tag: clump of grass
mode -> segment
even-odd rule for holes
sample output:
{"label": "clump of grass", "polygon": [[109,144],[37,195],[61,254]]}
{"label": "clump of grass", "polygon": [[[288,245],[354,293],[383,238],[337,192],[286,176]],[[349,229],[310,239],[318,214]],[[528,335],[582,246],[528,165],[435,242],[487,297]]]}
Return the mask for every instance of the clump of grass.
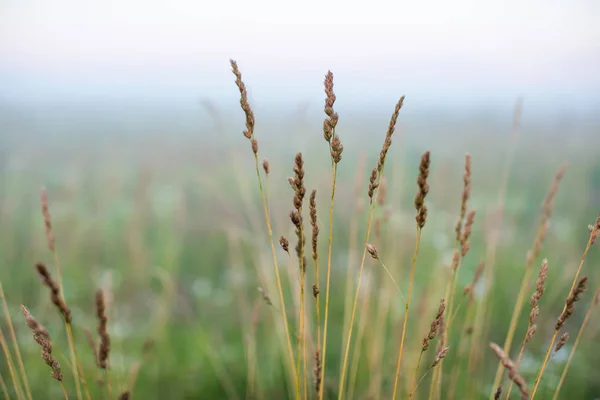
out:
{"label": "clump of grass", "polygon": [[63,383],[63,377],[60,365],[59,364],[52,354],[53,348],[52,349],[51,339],[48,331],[36,320],[25,306],[21,305],[21,310],[25,318],[27,326],[29,327],[33,334],[34,340],[40,345],[41,349],[42,358],[47,365],[52,369],[51,377],[60,383],[65,399],[68,399],[68,395],[65,387]]}

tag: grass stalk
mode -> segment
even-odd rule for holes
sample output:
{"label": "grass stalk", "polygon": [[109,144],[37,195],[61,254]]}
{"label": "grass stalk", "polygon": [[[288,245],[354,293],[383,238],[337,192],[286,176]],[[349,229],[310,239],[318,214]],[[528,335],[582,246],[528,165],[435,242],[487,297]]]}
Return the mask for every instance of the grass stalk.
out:
{"label": "grass stalk", "polygon": [[398,382],[404,350],[404,345],[410,304],[413,286],[414,276],[417,256],[419,248],[421,235],[421,228],[417,226],[416,231],[416,241],[411,264],[411,270],[409,280],[409,288],[407,294],[407,298],[405,306],[403,325],[397,363],[393,389],[392,400],[395,400],[398,392]]}
{"label": "grass stalk", "polygon": [[[599,214],[593,227],[590,232],[589,238],[578,268],[572,283],[570,293],[573,293],[577,284],[581,270],[591,246],[595,241],[600,230],[600,214]],[[531,400],[533,400],[536,394],[551,353],[555,341],[560,330],[556,328],[551,339],[541,366],[536,377],[533,389],[531,395]],[[560,319],[560,320],[567,310],[569,304],[564,304]],[[559,328],[559,321],[557,323],[557,327]],[[567,303],[568,303],[569,299],[567,299]]]}
{"label": "grass stalk", "polygon": [[[295,368],[294,357],[291,342],[287,317],[284,297],[275,248],[270,218],[270,214],[268,209],[259,168],[258,151],[258,145],[253,133],[254,127],[254,116],[247,99],[247,94],[246,89],[236,62],[234,60],[230,60],[233,72],[236,77],[236,84],[240,91],[241,101],[241,105],[246,117],[246,130],[243,135],[251,141],[254,157],[256,174],[258,182],[265,219],[268,234],[275,272],[279,298],[280,300],[288,351],[293,376],[297,376]],[[296,392],[298,398],[299,396],[299,385],[296,381]]]}
{"label": "grass stalk", "polygon": [[592,311],[598,304],[600,297],[600,286],[596,291],[593,297],[587,312],[582,323],[575,341],[572,347],[567,361],[564,367],[558,384],[555,390],[552,400],[557,400],[561,389],[564,383],[567,373],[572,361],[575,352],[578,346],[581,339],[583,333],[589,321]]}

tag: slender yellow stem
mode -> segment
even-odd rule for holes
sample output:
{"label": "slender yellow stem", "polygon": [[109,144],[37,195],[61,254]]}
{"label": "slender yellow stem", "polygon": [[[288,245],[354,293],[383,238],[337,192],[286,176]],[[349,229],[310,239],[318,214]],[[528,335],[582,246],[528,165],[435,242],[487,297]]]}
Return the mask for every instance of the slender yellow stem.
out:
{"label": "slender yellow stem", "polygon": [[402,299],[403,303],[406,303],[406,300],[404,296],[402,291],[394,278],[389,270],[383,262],[378,258],[378,260],[380,264],[384,269],[387,274],[394,284]]}
{"label": "slender yellow stem", "polygon": [[109,399],[111,399],[113,398],[112,393],[112,386],[111,382],[110,375],[108,368],[107,368],[103,371],[105,371],[105,375],[107,384],[107,390]]}
{"label": "slender yellow stem", "polygon": [[327,268],[325,303],[324,325],[323,330],[323,346],[321,358],[321,379],[320,377],[321,384],[318,396],[318,400],[323,400],[325,381],[326,354],[327,350],[328,319],[330,288],[331,266],[332,245],[333,233],[333,214],[335,195],[335,191],[337,175],[337,164],[332,161],[332,174],[331,197],[329,212],[329,230],[328,245]]}
{"label": "slender yellow stem", "polygon": [[[520,364],[521,359],[524,352],[524,349],[527,342],[526,343],[527,334],[531,328],[532,324],[529,321],[528,326],[526,331],[526,335],[523,340],[520,349],[518,356],[515,362],[515,366],[517,370],[518,369]],[[509,387],[507,391],[506,398],[507,399],[509,399],[511,394],[514,383],[515,382],[511,380],[509,384]]]}
{"label": "slender yellow stem", "polygon": [[409,287],[407,295],[407,301],[405,304],[405,311],[400,346],[396,370],[392,400],[395,400],[396,398],[398,386],[398,382],[403,354],[406,331],[410,304],[413,285],[416,261],[417,255],[418,253],[421,235],[421,229],[417,224],[416,235],[416,241],[415,248],[411,264],[411,271],[409,281]]}
{"label": "slender yellow stem", "polygon": [[[539,370],[536,378],[534,387],[531,394],[531,400],[533,400],[537,391],[550,356],[554,343],[559,332],[555,330],[549,345],[547,349],[545,357],[543,362]],[[583,265],[596,234],[597,234],[597,225],[591,232],[584,252],[581,259],[579,266],[576,273],[569,293],[571,293],[577,283]],[[563,313],[566,307],[566,303],[563,307]],[[600,215],[597,217],[600,218]]]}
{"label": "slender yellow stem", "polygon": [[32,400],[32,396],[30,390],[26,373],[16,337],[10,314],[3,289],[2,283],[0,280],[0,296],[6,320],[15,352],[19,368],[22,378],[26,394],[29,400]]}
{"label": "slender yellow stem", "polygon": [[[270,215],[268,211],[260,173],[258,158],[257,153],[254,154],[255,162],[255,167],[265,216],[265,220],[268,232],[271,250],[275,271],[279,297],[280,300],[286,338],[287,340],[288,354],[290,358],[290,364],[292,368],[292,375],[297,377],[292,346],[290,337],[283,291],[281,281],[277,260],[270,219]],[[299,399],[299,382],[296,382],[296,395]]]}
{"label": "slender yellow stem", "polygon": [[21,400],[23,395],[22,393],[22,389],[19,383],[15,370],[13,361],[6,342],[4,335],[0,327],[0,344],[6,357],[9,373],[14,386],[17,399]]}
{"label": "slender yellow stem", "polygon": [[595,306],[600,295],[600,286],[596,291],[592,299],[591,303],[585,316],[575,341],[573,345],[566,364],[554,394],[553,400],[557,400],[558,396],[563,384],[565,379],[573,357],[581,339],[583,333],[589,321],[592,311]]}
{"label": "slender yellow stem", "polygon": [[0,375],[0,386],[5,399],[10,400],[10,397],[8,393],[8,389],[1,374]]}
{"label": "slender yellow stem", "polygon": [[65,400],[68,400],[69,399],[67,390],[66,389],[63,383],[61,381],[60,383],[63,393]]}
{"label": "slender yellow stem", "polygon": [[[367,251],[366,245],[369,241],[373,220],[374,212],[376,207],[378,194],[379,194],[380,186],[379,184],[376,189],[375,194],[373,197],[367,225],[367,229],[365,237],[365,246],[363,246],[363,253],[357,281],[357,285],[354,298],[350,322],[348,329],[349,330],[344,353],[344,358],[342,364],[342,371],[340,375],[339,382],[338,400],[343,399],[345,377],[347,369],[348,357],[352,339],[353,328],[355,320],[358,301]],[[380,181],[383,176],[384,167],[383,164],[379,176]]]}
{"label": "slender yellow stem", "polygon": [[421,350],[415,370],[413,379],[409,396],[409,398],[412,398],[416,389],[416,385],[417,381],[418,373],[424,350]]}

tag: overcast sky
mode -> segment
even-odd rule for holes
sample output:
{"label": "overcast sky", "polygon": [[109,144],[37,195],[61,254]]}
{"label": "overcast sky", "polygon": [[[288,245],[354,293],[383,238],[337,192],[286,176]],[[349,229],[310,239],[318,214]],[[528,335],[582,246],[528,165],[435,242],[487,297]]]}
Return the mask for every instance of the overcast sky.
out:
{"label": "overcast sky", "polygon": [[155,1],[147,0],[87,1],[65,0],[0,0],[0,82],[5,96],[31,98],[58,97],[170,97],[177,98],[235,96],[228,60],[237,59],[254,98],[274,100],[283,96],[299,100],[322,98],[322,79],[329,68],[335,73],[338,96],[392,102],[400,94],[428,97],[454,97],[458,101],[467,96],[563,96],[568,100],[582,101],[600,95],[600,0],[507,0],[494,2],[474,0],[432,1],[329,1],[305,0],[292,2],[271,0]]}

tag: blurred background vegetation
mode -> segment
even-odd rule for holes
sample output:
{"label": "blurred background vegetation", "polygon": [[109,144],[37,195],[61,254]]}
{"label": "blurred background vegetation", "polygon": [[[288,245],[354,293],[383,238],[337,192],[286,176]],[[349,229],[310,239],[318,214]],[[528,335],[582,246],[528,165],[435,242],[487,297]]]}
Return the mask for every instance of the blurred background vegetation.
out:
{"label": "blurred background vegetation", "polygon": [[[130,389],[137,399],[246,398],[250,387],[262,399],[286,398],[288,387],[278,311],[264,303],[257,288],[264,287],[279,308],[250,144],[242,135],[243,113],[233,105],[224,109],[206,100],[183,107],[82,103],[1,104],[0,113],[0,275],[34,398],[60,398],[62,392],[52,381],[18,309],[24,303],[51,332],[58,360],[68,372],[68,355],[64,329],[33,269],[36,260],[54,264],[46,245],[39,198],[42,185],[47,189],[67,302],[72,309],[78,346],[93,393],[103,393],[83,329],[95,331],[94,290],[104,288],[109,294],[109,328],[112,341],[111,364],[114,390]],[[388,215],[373,242],[404,291],[414,240],[414,196],[419,155],[429,149],[432,155],[428,219],[418,260],[408,342],[416,352],[439,301],[452,255],[454,228],[460,205],[465,152],[473,156],[472,208],[477,210],[471,248],[459,275],[459,290],[471,281],[476,264],[486,260],[490,237],[499,211],[498,193],[508,158],[512,158],[492,285],[480,282],[475,299],[491,296],[477,370],[467,378],[466,367],[451,350],[445,362],[445,373],[459,369],[458,399],[475,383],[475,399],[489,396],[497,362],[487,342],[503,344],[527,256],[534,240],[544,198],[559,167],[569,165],[557,194],[548,232],[527,296],[531,295],[541,258],[549,258],[549,274],[536,335],[526,349],[520,372],[532,383],[587,241],[588,229],[600,209],[600,165],[597,142],[600,119],[578,115],[529,118],[526,100],[520,130],[512,129],[513,103],[488,112],[456,114],[414,111],[407,95],[386,167],[387,200],[376,216]],[[337,131],[345,149],[340,165],[334,222],[332,298],[326,381],[331,398],[336,395],[341,353],[346,273],[359,267],[366,222],[368,174],[376,160],[394,104],[385,108],[342,111]],[[325,255],[330,174],[329,150],[322,137],[320,104],[256,113],[260,157],[269,159],[272,171],[268,179],[269,205],[274,222],[274,236],[294,237],[288,218],[292,196],[287,181],[295,152],[304,152],[307,189],[317,188],[322,259]],[[381,306],[389,307],[383,331],[364,330],[361,360],[356,366],[356,399],[372,397],[372,350],[377,342],[382,348],[383,393],[390,391],[404,307],[375,261],[368,259],[364,296],[372,298],[361,311],[374,317]],[[600,396],[600,387],[594,367],[600,363],[597,347],[600,325],[593,317],[576,354],[560,398],[594,398]],[[582,273],[589,276],[589,288],[566,327],[574,339],[599,281],[600,247],[591,250]],[[573,341],[551,359],[538,397],[550,398]],[[278,248],[279,263],[283,269],[288,308],[296,294],[294,263]],[[525,333],[529,311],[526,301],[513,346],[513,357]],[[14,397],[4,359],[0,359],[0,374]],[[405,359],[407,374],[412,375],[415,353]],[[456,346],[463,332],[455,330],[449,345]],[[72,377],[65,371],[67,389],[73,391]],[[247,380],[253,359],[256,380]],[[4,318],[0,325],[7,336]]]}

